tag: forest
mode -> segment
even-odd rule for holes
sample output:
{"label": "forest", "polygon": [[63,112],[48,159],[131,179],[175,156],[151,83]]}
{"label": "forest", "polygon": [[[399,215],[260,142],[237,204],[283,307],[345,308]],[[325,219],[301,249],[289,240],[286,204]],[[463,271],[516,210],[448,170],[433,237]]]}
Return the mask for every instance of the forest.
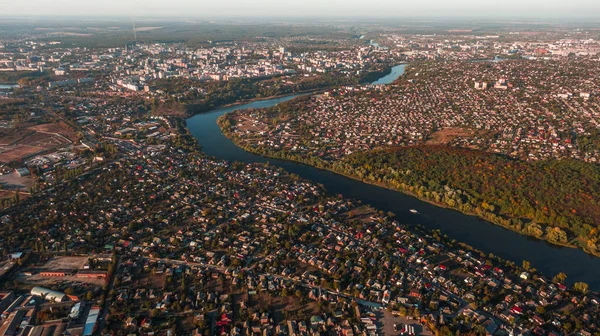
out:
{"label": "forest", "polygon": [[576,160],[557,160],[526,162],[500,155],[446,146],[418,146],[389,150],[380,150],[355,154],[333,164],[332,169],[341,173],[353,176],[368,182],[382,185],[411,194],[428,201],[475,215],[518,232],[561,245],[578,246],[593,254],[598,254],[598,233],[597,224],[600,220],[600,201],[597,196],[600,189],[600,169],[595,165]]}
{"label": "forest", "polygon": [[446,146],[418,146],[395,149],[379,150],[351,155],[333,164],[333,169],[371,182],[382,183],[397,189],[409,192],[437,203],[442,203],[465,212],[477,214],[525,233],[560,243],[567,243],[572,236],[597,239],[595,225],[600,219],[600,203],[596,194],[600,187],[600,169],[595,165],[575,160],[554,160],[534,162],[525,162],[494,154]]}

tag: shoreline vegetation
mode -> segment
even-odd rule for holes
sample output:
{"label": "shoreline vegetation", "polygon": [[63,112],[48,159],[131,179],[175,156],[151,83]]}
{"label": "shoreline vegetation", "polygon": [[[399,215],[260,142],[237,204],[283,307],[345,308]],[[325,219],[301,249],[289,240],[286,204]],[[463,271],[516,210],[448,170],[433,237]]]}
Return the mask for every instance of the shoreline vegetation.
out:
{"label": "shoreline vegetation", "polygon": [[[478,255],[487,263],[494,262],[509,268],[511,272],[518,274],[525,272],[529,273],[532,279],[536,281],[543,279],[544,282],[551,282],[560,283],[555,279],[562,274],[562,272],[555,276],[548,274],[542,273],[524,257],[520,263],[502,257],[482,250],[474,247],[457,239],[451,238],[444,234],[438,229],[429,229],[420,225],[412,227],[413,232],[429,235],[436,241],[441,243],[453,249],[464,249]],[[269,156],[250,150],[239,145],[220,125],[229,115],[229,113],[218,118],[217,123],[225,136],[233,142],[237,146],[248,152],[262,156],[266,158],[280,159],[307,165],[320,169],[329,171],[361,182],[386,188],[399,192],[400,191],[374,183],[358,179],[357,177],[341,173],[331,169],[318,167],[296,160],[287,159],[274,156]],[[186,138],[190,136],[190,132],[185,122],[185,118],[178,118],[175,120],[181,121],[177,125],[180,132]],[[445,205],[440,204],[424,199],[419,198],[416,194],[404,193],[422,200],[428,203],[448,209],[453,209]],[[202,153],[201,144],[194,140],[190,145],[196,149],[200,153]],[[581,282],[575,282],[570,284],[573,286],[580,285],[587,286],[587,283]],[[248,103],[238,102],[240,103],[233,103],[229,106],[243,105]],[[257,98],[253,100],[265,100],[268,98]],[[393,212],[386,215],[393,217]],[[365,206],[372,208],[370,204],[365,204]],[[291,95],[281,95],[285,97]],[[567,283],[564,279],[562,282]],[[285,169],[279,168],[283,171]]]}
{"label": "shoreline vegetation", "polygon": [[394,63],[378,64],[376,68],[366,70],[362,73],[343,77],[337,77],[326,74],[308,78],[303,78],[293,85],[282,84],[285,75],[268,78],[237,78],[226,81],[207,82],[202,93],[198,90],[190,93],[187,88],[197,86],[196,82],[181,79],[177,80],[158,80],[152,83],[154,87],[170,95],[182,95],[180,100],[151,101],[150,107],[152,115],[176,115],[188,118],[192,116],[227,107],[251,103],[255,101],[275,99],[288,96],[319,92],[346,85],[360,85],[369,83],[392,73]]}
{"label": "shoreline vegetation", "polygon": [[[596,239],[590,239],[593,248],[583,242],[580,236],[562,227],[541,224],[531,219],[499,215],[497,209],[490,203],[482,202],[482,208],[467,207],[462,204],[453,204],[451,200],[446,202],[435,200],[431,196],[427,197],[425,193],[431,192],[418,187],[401,184],[401,187],[397,187],[388,182],[380,181],[376,178],[366,176],[362,177],[348,173],[340,168],[339,162],[328,162],[316,157],[298,155],[284,151],[276,150],[267,151],[261,148],[244,144],[243,140],[230,132],[230,126],[232,126],[231,112],[220,117],[217,122],[223,134],[237,146],[248,152],[268,158],[279,159],[308,165],[316,168],[325,170],[362,182],[406,194],[433,205],[457,211],[467,215],[476,217],[517,233],[544,241],[557,246],[581,249],[587,253],[596,257],[600,257],[600,250],[596,249]],[[424,145],[401,148],[398,150],[431,148],[444,150],[445,146],[428,146]],[[394,151],[393,150],[377,150],[367,153],[369,154]],[[447,191],[455,195],[465,191],[451,189]],[[499,155],[482,152],[481,155],[494,157]],[[591,228],[592,234],[597,231]],[[471,150],[458,149],[473,152]]]}

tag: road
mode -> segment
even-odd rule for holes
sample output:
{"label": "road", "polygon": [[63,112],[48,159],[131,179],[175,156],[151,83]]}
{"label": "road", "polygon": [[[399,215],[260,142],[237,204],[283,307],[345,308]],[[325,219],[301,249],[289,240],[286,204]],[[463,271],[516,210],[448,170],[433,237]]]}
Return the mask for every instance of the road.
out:
{"label": "road", "polygon": [[120,256],[117,254],[114,270],[110,279],[107,279],[108,283],[107,288],[105,292],[105,301],[98,318],[97,327],[97,331],[101,331],[104,329],[106,322],[106,316],[108,313],[111,302],[110,293],[114,287],[114,285],[120,261]]}

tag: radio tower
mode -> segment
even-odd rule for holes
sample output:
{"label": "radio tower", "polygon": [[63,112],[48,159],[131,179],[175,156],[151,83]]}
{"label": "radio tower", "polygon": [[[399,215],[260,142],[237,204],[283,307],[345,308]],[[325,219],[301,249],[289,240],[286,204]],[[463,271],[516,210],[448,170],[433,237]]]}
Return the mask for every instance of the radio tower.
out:
{"label": "radio tower", "polygon": [[135,43],[136,46],[137,44],[137,35],[136,31],[135,20],[131,20],[133,21],[133,31]]}

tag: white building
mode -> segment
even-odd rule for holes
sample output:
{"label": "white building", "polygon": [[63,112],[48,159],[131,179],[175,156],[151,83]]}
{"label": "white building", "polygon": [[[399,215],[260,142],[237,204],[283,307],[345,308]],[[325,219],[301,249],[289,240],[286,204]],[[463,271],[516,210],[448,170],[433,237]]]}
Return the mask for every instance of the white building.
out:
{"label": "white building", "polygon": [[56,291],[51,290],[43,287],[35,287],[31,290],[30,294],[34,296],[38,296],[46,299],[47,300],[57,302],[62,302],[66,301],[67,297],[64,293]]}

